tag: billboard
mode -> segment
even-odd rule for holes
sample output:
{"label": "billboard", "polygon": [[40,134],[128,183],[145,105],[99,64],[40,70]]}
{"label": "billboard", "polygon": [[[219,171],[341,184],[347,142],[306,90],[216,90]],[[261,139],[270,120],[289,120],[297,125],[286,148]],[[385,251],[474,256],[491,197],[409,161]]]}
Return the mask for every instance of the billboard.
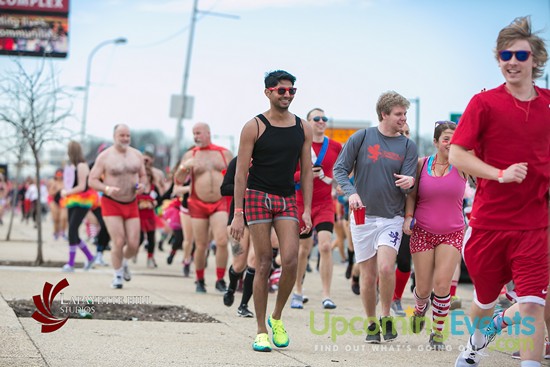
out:
{"label": "billboard", "polygon": [[69,11],[69,0],[0,0],[0,12],[7,11],[17,11],[37,13],[37,14],[50,12],[54,13],[58,13],[67,14]]}
{"label": "billboard", "polygon": [[67,57],[69,29],[68,14],[69,0],[0,0],[0,55],[35,56],[45,56],[62,58]]}

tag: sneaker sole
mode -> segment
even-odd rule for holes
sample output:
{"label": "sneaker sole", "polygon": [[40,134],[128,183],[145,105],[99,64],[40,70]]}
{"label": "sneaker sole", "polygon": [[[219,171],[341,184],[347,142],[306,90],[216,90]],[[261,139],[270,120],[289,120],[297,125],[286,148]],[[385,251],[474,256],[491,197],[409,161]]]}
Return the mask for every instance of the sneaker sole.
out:
{"label": "sneaker sole", "polygon": [[237,311],[237,315],[240,317],[245,318],[252,318],[255,317],[251,314],[242,314],[238,312]]}
{"label": "sneaker sole", "polygon": [[272,351],[271,347],[261,347],[253,345],[253,350],[259,352],[270,352]]}
{"label": "sneaker sole", "polygon": [[111,285],[111,288],[116,289],[121,289],[124,287],[121,285]]}
{"label": "sneaker sole", "polygon": [[390,310],[392,316],[399,317],[405,317],[407,316],[405,312],[399,312],[392,310]]}
{"label": "sneaker sole", "polygon": [[393,336],[389,338],[384,337],[384,341],[387,342],[391,342],[395,340],[396,338],[397,340],[398,335],[394,335],[396,336]]}

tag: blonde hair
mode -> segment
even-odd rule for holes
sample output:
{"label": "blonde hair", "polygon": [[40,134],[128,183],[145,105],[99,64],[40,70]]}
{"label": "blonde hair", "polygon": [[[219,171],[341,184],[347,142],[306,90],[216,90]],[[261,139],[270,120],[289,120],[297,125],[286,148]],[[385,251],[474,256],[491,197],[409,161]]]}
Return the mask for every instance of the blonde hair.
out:
{"label": "blonde hair", "polygon": [[394,91],[389,91],[382,94],[379,98],[376,106],[376,110],[378,117],[379,121],[383,121],[382,113],[389,115],[394,107],[399,106],[408,109],[411,103],[404,97]]}
{"label": "blonde hair", "polygon": [[499,60],[499,52],[504,50],[517,40],[526,40],[530,45],[534,64],[532,71],[533,79],[537,79],[543,75],[546,63],[548,59],[548,54],[546,48],[545,41],[537,34],[541,31],[533,32],[531,30],[531,22],[529,16],[515,18],[512,23],[501,30],[497,38],[496,49],[494,50],[497,61]]}

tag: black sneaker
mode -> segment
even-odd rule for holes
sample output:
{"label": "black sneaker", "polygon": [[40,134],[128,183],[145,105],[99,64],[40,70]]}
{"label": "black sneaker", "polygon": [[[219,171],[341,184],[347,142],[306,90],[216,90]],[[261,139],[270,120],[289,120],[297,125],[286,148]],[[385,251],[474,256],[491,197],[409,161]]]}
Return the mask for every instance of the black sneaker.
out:
{"label": "black sneaker", "polygon": [[170,265],[172,264],[175,254],[171,253],[167,258],[167,264]]}
{"label": "black sneaker", "polygon": [[241,317],[250,318],[254,317],[254,315],[248,308],[246,304],[242,304],[238,309],[237,314]]}
{"label": "black sneaker", "polygon": [[183,276],[187,278],[190,276],[190,264],[184,264],[183,269]]}
{"label": "black sneaker", "polygon": [[228,288],[223,297],[223,301],[225,306],[230,307],[234,302],[234,291]]}
{"label": "black sneaker", "polygon": [[226,283],[224,279],[222,279],[217,281],[216,281],[215,285],[215,289],[219,291],[220,292],[224,293],[228,290],[227,289]]}
{"label": "black sneaker", "polygon": [[379,344],[381,341],[381,337],[380,328],[378,324],[377,323],[373,323],[368,326],[368,327],[366,331],[367,335],[365,341],[365,342],[375,344]]}
{"label": "black sneaker", "polygon": [[352,279],[351,289],[354,294],[359,295],[360,295],[360,284],[358,280],[356,282],[355,278],[353,281]]}
{"label": "black sneaker", "polygon": [[348,263],[348,265],[346,269],[345,275],[346,279],[350,279],[352,274],[353,264],[354,263]]}
{"label": "black sneaker", "polygon": [[398,334],[395,326],[393,321],[393,317],[389,316],[385,316],[387,317],[381,317],[380,320],[380,326],[383,333],[383,337],[385,341],[390,341],[396,338],[397,338]]}
{"label": "black sneaker", "polygon": [[196,286],[196,293],[204,293],[208,292],[206,291],[204,279],[200,279],[202,280],[198,280],[195,282]]}

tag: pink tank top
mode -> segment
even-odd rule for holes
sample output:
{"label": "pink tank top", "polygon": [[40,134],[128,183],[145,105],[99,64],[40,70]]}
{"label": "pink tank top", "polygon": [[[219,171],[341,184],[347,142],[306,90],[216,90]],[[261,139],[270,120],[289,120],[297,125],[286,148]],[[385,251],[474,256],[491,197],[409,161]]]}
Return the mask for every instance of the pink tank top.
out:
{"label": "pink tank top", "polygon": [[462,211],[466,180],[459,173],[457,169],[451,166],[450,172],[446,175],[441,177],[437,177],[431,176],[428,172],[430,169],[433,156],[427,158],[427,160],[423,165],[418,188],[417,201],[414,217],[418,226],[428,232],[435,234],[446,234],[458,231],[464,229],[464,220]]}

